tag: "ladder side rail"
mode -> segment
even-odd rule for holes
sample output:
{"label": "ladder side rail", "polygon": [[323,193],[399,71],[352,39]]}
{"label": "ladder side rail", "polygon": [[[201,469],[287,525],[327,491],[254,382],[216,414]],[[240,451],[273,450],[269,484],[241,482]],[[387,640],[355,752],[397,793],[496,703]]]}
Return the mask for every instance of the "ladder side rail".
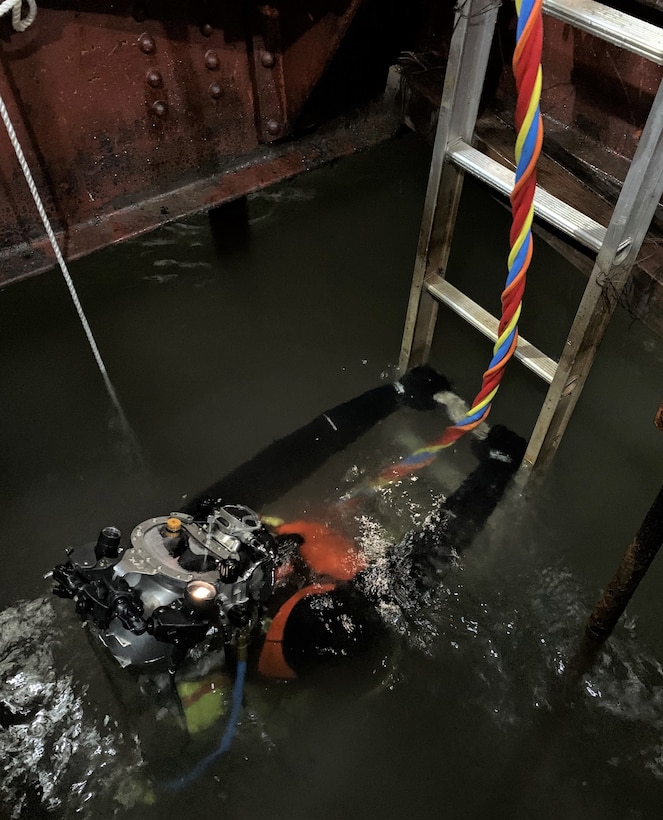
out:
{"label": "ladder side rail", "polygon": [[426,274],[446,270],[465,173],[446,160],[449,145],[459,139],[472,141],[500,0],[463,0],[458,6],[450,49],[425,201],[398,368],[402,371],[428,360],[437,314],[438,303],[423,287]]}
{"label": "ladder side rail", "polygon": [[599,253],[558,364],[556,373],[533,431],[524,461],[527,466],[536,466],[537,470],[545,468],[556,451],[581,393],[602,339],[628,279],[663,192],[663,81],[659,88],[607,230],[605,241]]}

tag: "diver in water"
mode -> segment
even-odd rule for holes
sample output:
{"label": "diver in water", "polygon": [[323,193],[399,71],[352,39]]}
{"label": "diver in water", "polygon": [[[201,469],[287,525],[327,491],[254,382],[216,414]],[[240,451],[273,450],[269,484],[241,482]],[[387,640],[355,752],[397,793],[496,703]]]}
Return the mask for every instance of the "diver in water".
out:
{"label": "diver in water", "polygon": [[[299,503],[299,492],[313,472],[319,477],[329,459],[349,448],[342,461],[354,458],[350,445],[399,410],[440,413],[440,393],[451,393],[447,381],[430,368],[416,368],[393,384],[384,384],[327,412],[267,448],[188,503],[183,511],[142,521],[125,539],[115,527],[104,527],[97,542],[77,547],[53,573],[54,592],[73,601],[100,662],[90,670],[78,623],[48,599],[24,602],[0,614],[0,655],[6,675],[0,680],[0,732],[7,761],[1,783],[13,817],[38,816],[38,811],[80,811],[87,798],[72,787],[99,772],[94,791],[131,803],[145,800],[144,764],[160,754],[145,749],[153,741],[160,749],[180,740],[182,727],[205,742],[215,726],[227,727],[240,636],[250,634],[248,668],[254,680],[292,678],[351,655],[363,672],[362,658],[396,658],[401,633],[392,616],[395,611],[414,621],[451,559],[471,543],[502,497],[523,456],[524,441],[503,428],[494,427],[485,438],[472,440],[475,468],[445,500],[434,494],[429,526],[384,526],[383,550],[376,554],[362,541],[361,515],[383,525],[381,514],[373,515],[377,496],[364,495],[329,506]],[[85,696],[91,678],[101,706],[95,712]],[[127,721],[124,730],[112,719],[111,700],[116,718]],[[287,492],[295,487],[294,500],[284,503]],[[362,487],[361,476],[352,474],[355,488]],[[397,496],[388,494],[380,501],[389,504]],[[252,694],[262,695],[262,683]]]}
{"label": "diver in water", "polygon": [[[386,626],[378,611],[392,602],[385,600],[384,584],[371,583],[377,567],[358,549],[354,535],[332,531],[325,522],[300,519],[286,523],[265,518],[277,543],[276,583],[266,606],[266,630],[257,662],[258,672],[270,678],[292,678],[324,659],[344,657],[384,636]],[[447,379],[426,365],[408,372],[398,382],[377,388],[327,412],[285,438],[274,443],[189,502],[185,510],[199,520],[226,501],[242,497],[251,508],[260,510],[297,484],[330,457],[402,406],[424,411],[439,409],[435,396],[451,391]],[[527,442],[502,426],[495,426],[482,438],[474,438],[471,446],[479,464],[458,488],[431,515],[432,526],[408,533],[399,542],[391,544],[380,558],[380,572],[393,580],[406,564],[408,574],[419,585],[419,594],[436,582],[451,557],[460,554],[482,529],[503,495],[524,454]]]}
{"label": "diver in water", "polygon": [[[78,613],[95,624],[102,642],[121,665],[147,666],[166,660],[173,674],[191,648],[216,636],[232,654],[240,633],[251,635],[251,647],[260,674],[273,678],[292,678],[320,659],[348,654],[385,632],[379,610],[389,603],[379,585],[371,582],[376,566],[357,546],[355,534],[336,531],[324,520],[283,521],[259,514],[337,453],[401,407],[430,411],[438,407],[435,396],[450,389],[446,379],[427,366],[408,371],[397,383],[382,385],[325,413],[287,437],[274,443],[192,500],[180,512],[141,523],[131,533],[131,549],[87,544],[54,570],[55,593],[75,599]],[[408,564],[408,575],[422,587],[435,582],[440,566],[468,545],[490,516],[522,459],[526,442],[504,428],[494,427],[483,440],[474,439],[473,448],[479,465],[434,513],[438,525],[412,532],[390,546],[380,558],[382,571]]]}

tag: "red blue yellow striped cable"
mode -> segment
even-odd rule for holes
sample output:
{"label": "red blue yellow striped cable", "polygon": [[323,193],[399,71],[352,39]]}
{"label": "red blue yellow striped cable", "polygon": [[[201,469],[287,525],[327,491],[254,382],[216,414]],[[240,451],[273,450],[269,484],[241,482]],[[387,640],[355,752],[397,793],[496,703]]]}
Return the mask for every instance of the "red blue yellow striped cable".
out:
{"label": "red blue yellow striped cable", "polygon": [[441,451],[486,420],[499,387],[507,363],[516,349],[518,338],[518,322],[521,312],[527,272],[532,256],[532,226],[536,180],[536,166],[543,141],[543,128],[540,110],[542,44],[543,40],[542,0],[516,0],[518,19],[516,45],[513,58],[513,69],[517,90],[515,119],[517,134],[515,149],[516,167],[514,188],[511,194],[512,220],[508,274],[502,297],[502,316],[498,328],[498,337],[493,349],[493,357],[483,376],[482,386],[471,407],[462,419],[447,428],[441,438],[417,450],[398,464],[383,471],[376,484],[381,486],[396,478],[406,475],[431,463]]}

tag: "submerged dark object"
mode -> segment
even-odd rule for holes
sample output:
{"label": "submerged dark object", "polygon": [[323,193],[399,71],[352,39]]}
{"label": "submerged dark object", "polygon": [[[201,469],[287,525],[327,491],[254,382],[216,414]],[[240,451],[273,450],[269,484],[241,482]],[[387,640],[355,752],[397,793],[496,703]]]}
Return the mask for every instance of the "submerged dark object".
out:
{"label": "submerged dark object", "polygon": [[[258,635],[265,612],[270,617],[258,668],[266,675],[289,678],[316,658],[348,653],[359,641],[373,636],[379,619],[363,578],[369,567],[359,559],[345,572],[337,560],[352,544],[318,522],[301,521],[269,530],[255,512],[300,482],[304,477],[401,406],[430,411],[436,406],[434,394],[449,388],[447,381],[428,366],[412,370],[396,383],[383,385],[325,413],[287,437],[271,445],[189,503],[184,511],[143,521],[133,529],[128,544],[123,546],[119,530],[111,526],[102,530],[97,541],[71,551],[67,561],[53,569],[54,593],[75,600],[77,613],[89,623],[107,649],[122,666],[141,666],[166,663],[173,672],[194,646],[213,640],[227,648],[237,644],[240,633]],[[486,522],[519,464],[524,451],[524,441],[503,428],[495,428],[474,449],[480,464],[445,504],[446,518],[443,532],[409,534],[408,549],[413,562],[413,574],[427,577],[431,553],[460,551]],[[238,497],[251,506],[229,503]]]}
{"label": "submerged dark object", "polygon": [[[494,426],[484,439],[472,441],[472,449],[479,463],[453,493],[430,512],[430,525],[406,533],[400,541],[392,543],[385,551],[379,564],[366,561],[349,580],[331,585],[322,583],[317,590],[309,586],[311,594],[300,595],[289,610],[280,641],[280,654],[269,652],[270,627],[260,659],[259,670],[270,677],[288,678],[314,667],[321,660],[353,654],[381,641],[389,631],[380,613],[385,606],[419,628],[421,608],[430,592],[435,593],[452,560],[469,547],[501,500],[524,455],[526,441],[502,426]],[[274,598],[284,598],[277,583]],[[288,608],[294,597],[285,599],[284,608]],[[273,618],[272,627],[278,619],[280,609]]]}
{"label": "submerged dark object", "polygon": [[[600,651],[618,623],[638,586],[643,579],[663,544],[663,486],[658,493],[627,549],[614,575],[588,618],[579,648],[567,667],[567,679],[576,682],[592,668]],[[658,429],[663,429],[663,404],[661,404],[653,422]]]}

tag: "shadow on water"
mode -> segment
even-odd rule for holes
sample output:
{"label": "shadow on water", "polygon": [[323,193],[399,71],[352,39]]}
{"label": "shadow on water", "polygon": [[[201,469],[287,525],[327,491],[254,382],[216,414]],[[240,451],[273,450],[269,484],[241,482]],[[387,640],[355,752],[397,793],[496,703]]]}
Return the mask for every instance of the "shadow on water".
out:
{"label": "shadow on water", "polygon": [[[90,541],[108,523],[123,528],[170,509],[324,410],[394,376],[430,153],[414,137],[407,137],[248,198],[248,240],[225,242],[201,215],[73,265],[77,288],[144,460],[136,464],[114,425],[108,400],[61,282],[54,272],[6,289],[0,295],[3,462],[3,578],[0,590],[0,708],[5,810],[13,817],[209,817],[213,812],[231,820],[319,818],[557,818],[641,820],[659,815],[663,764],[663,703],[661,566],[655,564],[597,665],[576,693],[561,692],[560,680],[586,616],[659,488],[660,436],[650,423],[660,399],[661,342],[620,314],[614,321],[552,471],[531,497],[513,491],[474,542],[410,608],[383,608],[390,644],[295,682],[278,683],[249,678],[244,712],[232,750],[192,787],[164,800],[156,787],[161,779],[189,769],[214,746],[222,727],[197,738],[184,735],[171,699],[148,681],[116,670],[99,657],[67,603],[51,598],[42,574],[62,559],[64,547]],[[454,253],[455,284],[466,285],[493,310],[502,284],[508,221],[501,207],[469,185]],[[405,484],[399,497],[384,498],[350,522],[368,552],[412,526],[421,528],[441,486],[458,486],[469,465],[461,444],[433,469],[433,477]],[[527,338],[554,351],[575,309],[580,278],[547,249],[538,246],[525,310]],[[329,476],[365,469],[398,446],[406,452],[435,434],[437,421],[384,425],[279,502],[289,515],[329,497]],[[432,360],[468,399],[475,392],[489,353],[483,340],[443,311]],[[533,377],[513,366],[490,419],[527,435],[544,394]]]}

